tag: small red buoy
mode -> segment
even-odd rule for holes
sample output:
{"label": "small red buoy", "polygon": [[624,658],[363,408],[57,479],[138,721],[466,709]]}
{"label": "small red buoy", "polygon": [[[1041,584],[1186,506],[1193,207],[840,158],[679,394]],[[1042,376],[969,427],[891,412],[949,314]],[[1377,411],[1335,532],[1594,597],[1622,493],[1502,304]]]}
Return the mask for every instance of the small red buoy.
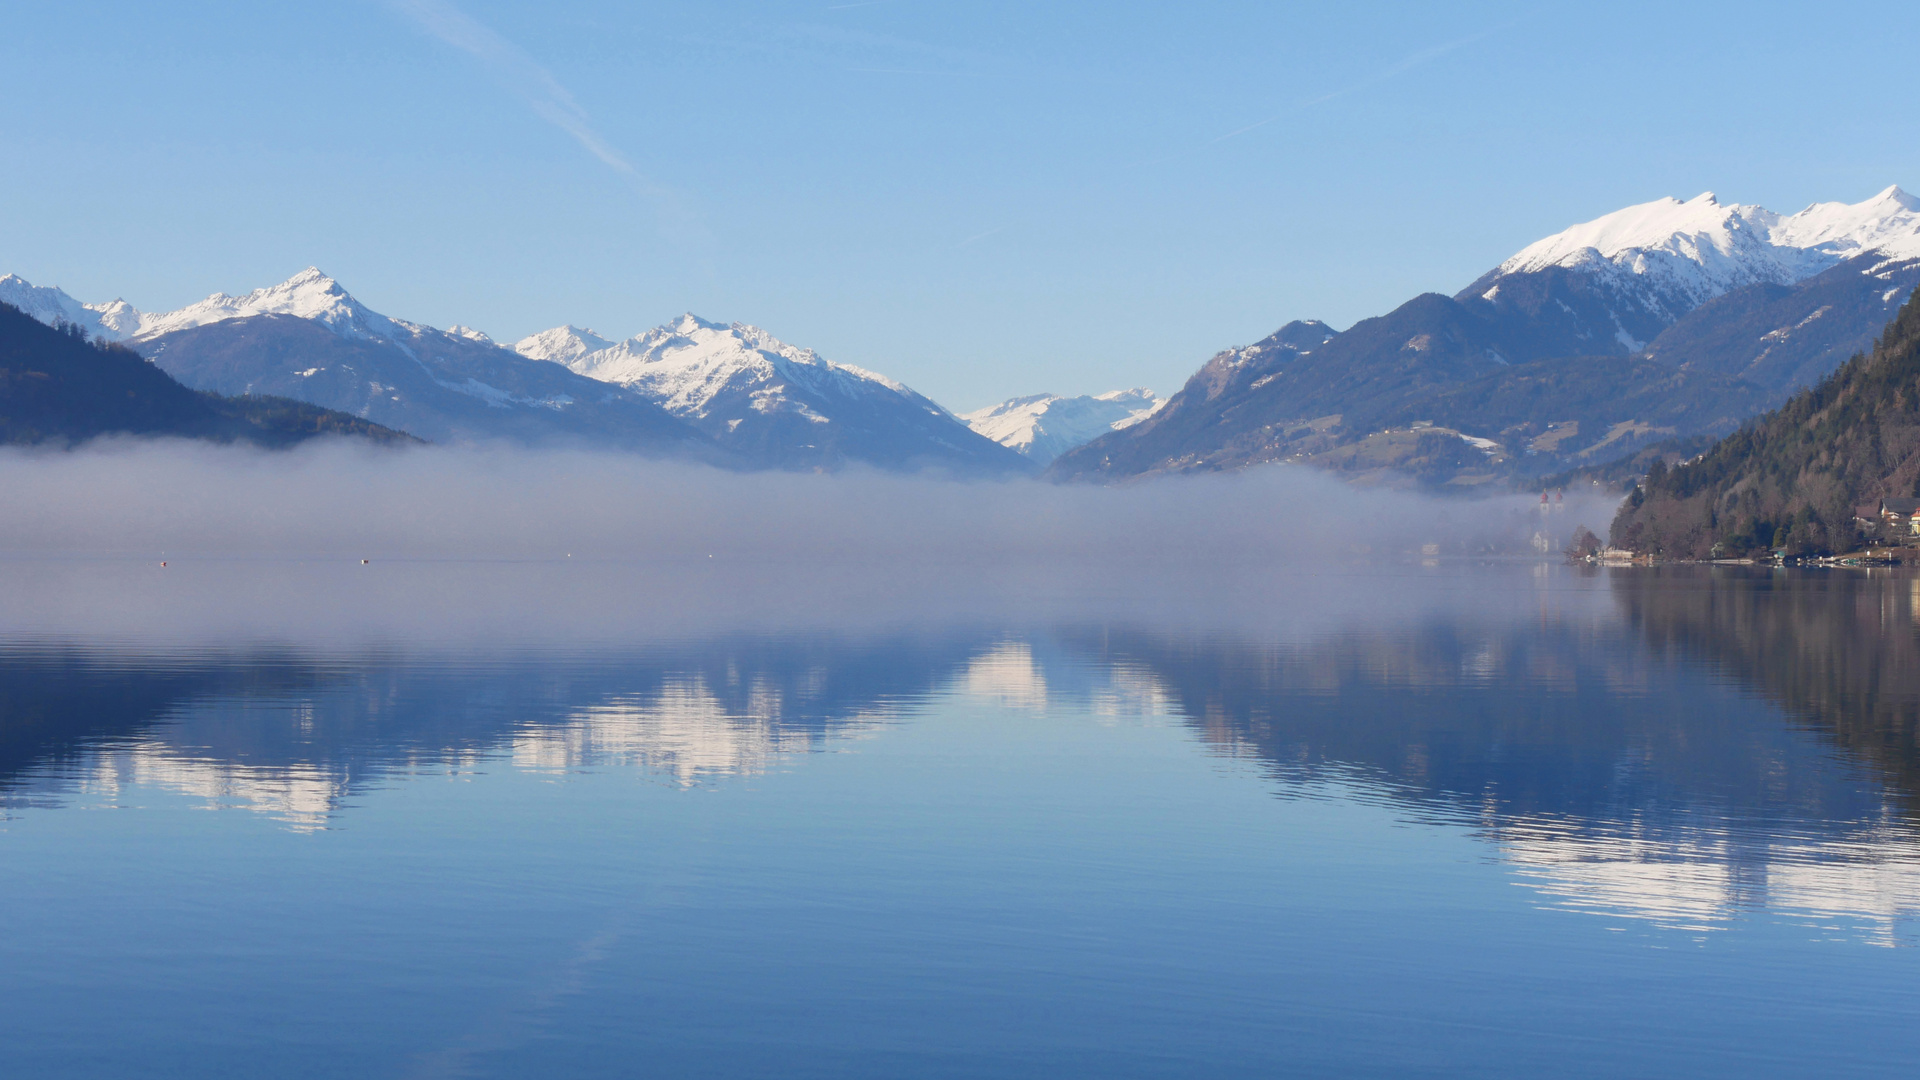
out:
{"label": "small red buoy", "polygon": [[164,560],[160,564],[163,568],[167,566],[167,564]]}
{"label": "small red buoy", "polygon": [[370,560],[365,559],[361,559],[361,565],[368,565]]}

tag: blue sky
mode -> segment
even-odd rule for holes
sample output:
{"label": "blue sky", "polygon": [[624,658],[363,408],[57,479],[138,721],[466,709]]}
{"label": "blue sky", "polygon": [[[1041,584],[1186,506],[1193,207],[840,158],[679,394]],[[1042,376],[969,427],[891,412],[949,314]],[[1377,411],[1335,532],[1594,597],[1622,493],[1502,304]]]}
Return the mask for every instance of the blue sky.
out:
{"label": "blue sky", "polygon": [[958,410],[1033,391],[1091,392],[1140,383],[1169,392],[1215,350],[1256,340],[1292,318],[1319,317],[1341,327],[1429,290],[1452,293],[1531,240],[1628,203],[1705,191],[1790,212],[1816,200],[1859,201],[1891,183],[1920,188],[1920,119],[1911,84],[1920,31],[1908,4],[1184,4],[891,1],[812,3],[345,0],[333,4],[91,3],[16,5],[0,38],[1,268],[90,300],[121,296],[147,310],[274,282],[316,263],[377,310],[438,325],[467,323],[507,340],[566,321],[625,336],[685,311],[757,324],[791,342],[898,377]]}

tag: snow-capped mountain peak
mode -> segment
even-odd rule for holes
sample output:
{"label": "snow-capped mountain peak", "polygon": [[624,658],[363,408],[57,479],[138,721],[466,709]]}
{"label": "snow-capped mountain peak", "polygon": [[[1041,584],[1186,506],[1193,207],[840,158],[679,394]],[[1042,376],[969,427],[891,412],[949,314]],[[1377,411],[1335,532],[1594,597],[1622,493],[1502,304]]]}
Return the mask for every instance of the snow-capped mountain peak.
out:
{"label": "snow-capped mountain peak", "polygon": [[[317,322],[346,338],[396,340],[423,328],[378,314],[350,295],[338,282],[315,267],[308,267],[285,281],[238,296],[219,293],[171,312],[142,313],[123,300],[83,305],[58,288],[35,287],[13,274],[0,278],[0,300],[12,303],[46,323],[68,322],[80,325],[95,336],[116,341],[148,339],[171,332],[228,320],[271,314],[289,315]],[[482,333],[462,327],[452,333],[469,340],[488,341]]]}
{"label": "snow-capped mountain peak", "polygon": [[137,331],[140,314],[125,301],[118,299],[105,303],[83,304],[57,287],[35,286],[19,276],[10,273],[0,277],[0,301],[14,305],[38,320],[49,325],[66,324],[78,325],[92,335],[119,341]]}
{"label": "snow-capped mountain peak", "polygon": [[281,283],[238,296],[217,293],[199,302],[168,313],[142,316],[136,337],[144,338],[225,320],[271,314],[289,315],[317,322],[348,338],[394,338],[401,324],[370,309],[349,294],[338,282],[315,267],[309,267]]}
{"label": "snow-capped mountain peak", "polygon": [[1594,257],[1611,260],[1633,251],[1645,249],[1681,250],[1690,245],[1697,251],[1702,245],[1730,252],[1733,235],[1755,214],[1768,213],[1758,207],[1722,206],[1711,191],[1685,201],[1669,197],[1627,207],[1572,227],[1527,246],[1500,265],[1503,272],[1525,272],[1557,265],[1571,266]]}
{"label": "snow-capped mountain peak", "polygon": [[751,392],[758,412],[797,411],[795,390],[855,400],[879,392],[920,397],[895,381],[855,366],[827,361],[812,350],[789,345],[760,328],[742,323],[722,324],[686,312],[677,319],[620,342],[612,343],[568,325],[530,336],[513,346],[524,356],[556,361],[588,377],[639,389],[679,416],[705,418],[713,401],[730,390]]}
{"label": "snow-capped mountain peak", "polygon": [[999,475],[1020,471],[1027,463],[978,435],[941,406],[896,381],[852,365],[829,361],[810,349],[793,346],[752,324],[715,322],[688,313],[618,343],[569,325],[524,338],[513,346],[523,356],[554,361],[579,374],[637,392],[747,458],[784,467],[837,467],[839,463],[859,461],[885,468],[935,467]]}
{"label": "snow-capped mountain peak", "polygon": [[442,330],[381,315],[362,304],[323,271],[310,267],[283,282],[242,295],[217,294],[168,314],[143,315],[122,301],[85,306],[59,289],[37,288],[17,277],[0,278],[0,297],[50,324],[73,323],[113,341],[133,338],[140,353],[192,387],[227,393],[274,393],[349,411],[433,438],[583,439],[596,444],[682,451],[759,466],[830,469],[856,463],[898,470],[930,468],[963,475],[1011,475],[1033,471],[1021,457],[977,435],[941,406],[891,379],[790,346],[755,326],[711,322],[690,314],[618,343],[569,325],[522,339],[510,351],[477,330],[458,325]]}
{"label": "snow-capped mountain peak", "polygon": [[615,343],[598,335],[594,331],[573,326],[569,324],[523,338],[511,345],[515,351],[528,358],[555,362],[565,365],[585,355],[613,347]]}
{"label": "snow-capped mountain peak", "polygon": [[1834,202],[1813,204],[1798,213],[1779,220],[1772,233],[1776,243],[1826,252],[1838,261],[1869,251],[1880,251],[1892,258],[1920,257],[1920,199],[1892,185],[1872,198],[1856,204]]}
{"label": "snow-capped mountain peak", "polygon": [[1684,201],[1669,197],[1625,208],[1532,243],[1501,264],[1495,275],[1535,272],[1558,267],[1598,273],[1621,282],[1637,277],[1669,298],[1658,303],[1673,315],[1732,289],[1761,282],[1792,284],[1858,255],[1878,251],[1892,258],[1920,258],[1920,201],[1895,186],[1859,203],[1818,203],[1787,217],[1761,207],[1720,202],[1711,191]]}
{"label": "snow-capped mountain peak", "polygon": [[1043,394],[1016,398],[959,416],[978,433],[1045,465],[1067,451],[1111,431],[1120,430],[1146,419],[1166,403],[1147,388],[1133,388],[1077,397]]}

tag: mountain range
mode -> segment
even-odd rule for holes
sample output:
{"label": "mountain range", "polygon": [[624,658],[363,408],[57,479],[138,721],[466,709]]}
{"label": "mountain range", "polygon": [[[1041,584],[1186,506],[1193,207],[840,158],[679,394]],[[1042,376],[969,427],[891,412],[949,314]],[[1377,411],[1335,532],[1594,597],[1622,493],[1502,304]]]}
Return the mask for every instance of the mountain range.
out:
{"label": "mountain range", "polygon": [[512,347],[522,357],[551,362],[577,374],[640,394],[754,466],[781,468],[835,468],[854,462],[913,470],[929,469],[964,474],[1015,474],[1033,471],[1025,459],[975,432],[940,405],[885,376],[850,365],[828,361],[811,350],[788,345],[753,325],[712,323],[687,313],[674,322],[615,343],[569,324],[524,338]]}
{"label": "mountain range", "polygon": [[1670,197],[1618,211],[1529,245],[1453,296],[1428,293],[1339,333],[1317,321],[1294,321],[1263,341],[1212,357],[1155,415],[1062,455],[1050,469],[1059,478],[1098,479],[1235,468],[1270,461],[1310,461],[1368,481],[1404,474],[1435,485],[1472,485],[1544,473],[1620,456],[1663,438],[1728,432],[1863,351],[1920,281],[1920,201],[1892,186],[1859,204],[1820,203],[1791,216],[1718,200],[1711,192],[1683,202]]}
{"label": "mountain range", "polygon": [[443,330],[375,313],[320,270],[310,268],[277,285],[238,296],[219,294],[175,311],[144,314],[122,300],[85,305],[57,288],[34,286],[16,276],[0,277],[0,297],[45,323],[75,326],[100,341],[124,343],[188,386],[222,395],[273,395],[321,405],[442,443],[505,441],[526,445],[580,445],[688,458],[741,468],[833,469],[852,464],[970,476],[1026,475],[1036,468],[1027,458],[979,435],[942,407],[894,380],[787,345],[751,325],[710,323],[691,316],[618,343],[569,325],[528,337],[509,348],[466,326]]}
{"label": "mountain range", "polygon": [[1165,402],[1141,389],[1078,397],[1033,394],[959,417],[895,380],[785,343],[752,324],[708,322],[691,314],[621,341],[567,324],[505,345],[467,327],[436,328],[375,313],[316,268],[242,296],[218,294],[173,312],[143,313],[122,300],[89,304],[13,276],[0,277],[0,298],[42,321],[129,346],[189,387],[227,397],[273,394],[442,442],[500,441],[616,448],[747,468],[834,469],[855,465],[971,476],[1027,475],[1045,466],[1053,478],[1109,480],[1293,461],[1334,469],[1360,482],[1404,481],[1454,488],[1507,483],[1605,463],[1674,439],[1724,436],[1861,353],[1920,283],[1920,201],[1892,186],[1859,204],[1819,203],[1789,216],[1704,195],[1685,201],[1666,198],[1617,211],[1530,244],[1452,296],[1427,293],[1340,332],[1316,319],[1291,322],[1260,342],[1216,354]]}

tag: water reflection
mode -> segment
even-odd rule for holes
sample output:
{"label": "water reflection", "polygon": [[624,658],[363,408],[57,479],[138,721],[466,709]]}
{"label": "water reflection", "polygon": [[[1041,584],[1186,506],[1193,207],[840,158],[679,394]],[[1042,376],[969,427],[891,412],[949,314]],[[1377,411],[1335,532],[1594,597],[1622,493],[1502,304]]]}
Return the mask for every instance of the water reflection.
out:
{"label": "water reflection", "polygon": [[1886,945],[1905,935],[1920,904],[1920,831],[1915,829],[1915,703],[1920,696],[1913,580],[1904,577],[1673,570],[1620,572],[1606,579],[1619,619],[1567,619],[1548,609],[1526,622],[1434,622],[1401,630],[1334,635],[1306,645],[1107,631],[1097,645],[1101,656],[1154,671],[1182,715],[1218,754],[1258,762],[1286,792],[1388,801],[1420,819],[1473,828],[1546,904],[1707,933],[1759,910]]}
{"label": "water reflection", "polygon": [[681,786],[762,772],[780,754],[811,750],[897,720],[988,648],[991,640],[976,632],[850,641],[821,637],[738,637],[581,657],[517,654],[459,656],[202,649],[175,653],[15,641],[0,648],[0,806],[58,805],[73,798],[112,803],[126,790],[146,786],[259,811],[299,828],[323,827],[356,786],[394,776],[470,772],[495,754],[524,769],[551,772],[604,766],[642,768]]}
{"label": "water reflection", "polygon": [[[394,777],[469,772],[492,760],[543,774],[605,767],[643,770],[674,786],[713,784],[770,771],[784,758],[879,734],[952,698],[1045,716],[1167,717],[1186,725],[1209,752],[1254,766],[1280,796],[1371,800],[1410,820],[1470,831],[1542,905],[1708,934],[1761,914],[1829,934],[1888,944],[1905,941],[1920,903],[1920,630],[1920,580],[1889,576],[1631,570],[1557,585],[1609,598],[1610,608],[1542,600],[1503,616],[1482,605],[1452,616],[1429,602],[1411,625],[1362,621],[1303,639],[1241,627],[1225,633],[1137,620],[869,634],[747,634],[572,654],[212,648],[174,651],[16,638],[0,649],[0,806],[117,804],[148,788],[264,814],[297,829],[323,828],[348,812],[355,792]],[[1511,589],[1539,588],[1538,580],[1515,573]]]}

